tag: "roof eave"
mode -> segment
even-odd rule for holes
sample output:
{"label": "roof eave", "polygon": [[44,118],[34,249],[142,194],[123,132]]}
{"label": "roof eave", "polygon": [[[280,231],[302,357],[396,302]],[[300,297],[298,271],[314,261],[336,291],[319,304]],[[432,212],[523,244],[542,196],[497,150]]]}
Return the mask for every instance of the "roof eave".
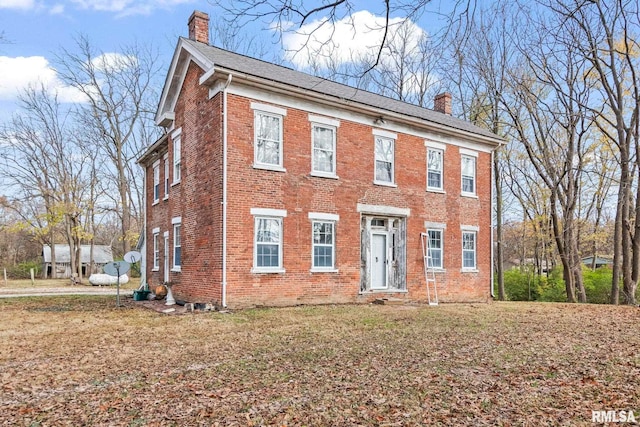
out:
{"label": "roof eave", "polygon": [[234,75],[234,81],[242,80],[248,85],[290,95],[294,94],[307,99],[333,106],[337,106],[361,113],[365,111],[377,118],[381,115],[399,122],[424,128],[450,136],[461,137],[474,142],[492,146],[494,150],[506,142],[503,138],[475,133],[420,118],[399,113],[386,109],[354,101],[342,99],[329,95],[272,80],[266,79],[234,70],[218,66],[207,69],[200,80],[200,84],[211,86],[218,80],[226,79],[229,74]]}
{"label": "roof eave", "polygon": [[172,59],[163,88],[155,116],[155,122],[157,126],[168,127],[172,124],[175,117],[173,117],[175,102],[182,86],[188,65],[192,61],[205,71],[211,69],[213,65],[212,61],[204,55],[195,47],[188,43],[181,37],[178,41]]}
{"label": "roof eave", "polygon": [[164,152],[167,147],[162,147],[168,145],[167,143],[169,134],[167,133],[162,136],[155,142],[147,148],[141,156],[137,159],[137,163],[141,165],[145,165],[152,159],[156,156]]}

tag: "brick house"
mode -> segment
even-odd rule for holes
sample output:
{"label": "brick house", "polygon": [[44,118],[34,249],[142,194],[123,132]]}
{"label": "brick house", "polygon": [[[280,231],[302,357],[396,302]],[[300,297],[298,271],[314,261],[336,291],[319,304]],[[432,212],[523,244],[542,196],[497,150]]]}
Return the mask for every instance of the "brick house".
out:
{"label": "brick house", "polygon": [[195,11],[189,21],[189,38],[179,38],[157,111],[156,122],[167,130],[138,160],[146,172],[145,194],[146,276],[151,286],[171,281],[175,299],[234,308],[267,305],[361,302],[387,297],[421,301],[427,299],[421,233],[426,233],[430,246],[430,271],[436,279],[440,302],[489,300],[492,277],[492,151],[503,141],[488,131],[451,116],[451,95],[438,95],[432,111],[208,45],[208,15]]}

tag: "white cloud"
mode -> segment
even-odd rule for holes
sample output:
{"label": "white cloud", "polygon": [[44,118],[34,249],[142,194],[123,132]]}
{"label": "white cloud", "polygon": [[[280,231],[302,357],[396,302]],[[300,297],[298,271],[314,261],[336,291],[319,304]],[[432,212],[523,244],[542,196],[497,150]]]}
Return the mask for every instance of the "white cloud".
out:
{"label": "white cloud", "polygon": [[19,93],[25,90],[30,86],[43,84],[45,88],[58,94],[59,101],[64,102],[83,102],[85,99],[83,94],[76,89],[65,85],[59,80],[54,69],[52,69],[47,59],[41,56],[23,57],[12,57],[0,56],[0,73],[3,77],[0,81],[0,100],[11,101],[15,101]]}
{"label": "white cloud", "polygon": [[[283,27],[283,43],[286,50],[286,58],[299,68],[306,68],[311,62],[325,68],[330,62],[338,65],[364,59],[371,62],[378,52],[383,39],[386,22],[384,17],[374,15],[366,10],[357,12],[334,23],[326,19],[313,21],[293,31],[292,23],[285,23]],[[407,21],[403,18],[391,18],[389,24],[389,31],[387,35],[387,43],[396,44],[401,32],[408,34],[407,41],[408,47],[413,49],[425,34],[424,30],[411,21]]]}
{"label": "white cloud", "polygon": [[13,9],[28,10],[34,8],[35,4],[34,0],[0,0],[0,9]]}
{"label": "white cloud", "polygon": [[65,7],[63,4],[59,3],[57,4],[55,4],[49,11],[50,14],[55,15],[61,14],[64,13]]}
{"label": "white cloud", "polygon": [[92,60],[92,65],[98,70],[104,72],[116,72],[135,66],[137,63],[137,57],[125,55],[118,53],[103,53]]}

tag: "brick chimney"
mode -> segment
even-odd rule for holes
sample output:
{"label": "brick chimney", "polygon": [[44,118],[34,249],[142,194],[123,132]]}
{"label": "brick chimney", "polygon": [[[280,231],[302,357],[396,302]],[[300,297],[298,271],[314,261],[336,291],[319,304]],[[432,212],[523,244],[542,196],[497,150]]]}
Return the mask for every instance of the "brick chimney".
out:
{"label": "brick chimney", "polygon": [[194,11],[190,17],[188,22],[189,34],[189,39],[197,41],[202,43],[209,44],[209,14],[199,11]]}
{"label": "brick chimney", "polygon": [[448,91],[443,93],[439,94],[434,97],[434,110],[448,115],[452,115],[452,95]]}

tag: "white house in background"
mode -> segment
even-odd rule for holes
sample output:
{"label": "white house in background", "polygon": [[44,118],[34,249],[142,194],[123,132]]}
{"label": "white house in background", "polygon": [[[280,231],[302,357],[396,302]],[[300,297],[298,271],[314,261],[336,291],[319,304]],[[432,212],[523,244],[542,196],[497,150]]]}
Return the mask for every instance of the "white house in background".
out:
{"label": "white house in background", "polygon": [[[69,245],[59,244],[55,245],[55,261],[56,267],[54,273],[52,264],[51,247],[44,244],[42,253],[43,259],[43,268],[44,278],[71,278],[71,264],[70,249]],[[94,245],[93,250],[93,255],[94,271],[90,271],[90,265],[91,245],[81,245],[81,254],[82,272],[83,276],[87,276],[93,273],[101,272],[104,265],[109,262],[113,261],[112,247],[105,245]]]}

